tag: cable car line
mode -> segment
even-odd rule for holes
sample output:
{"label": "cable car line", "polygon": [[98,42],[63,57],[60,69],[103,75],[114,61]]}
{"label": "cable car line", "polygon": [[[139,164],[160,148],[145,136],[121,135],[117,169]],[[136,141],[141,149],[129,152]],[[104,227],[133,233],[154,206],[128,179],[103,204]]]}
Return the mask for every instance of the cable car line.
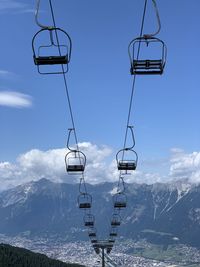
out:
{"label": "cable car line", "polygon": [[[132,150],[132,149],[135,145],[135,139],[133,131],[133,127],[128,124],[130,124],[131,110],[132,110],[133,98],[135,89],[136,75],[134,75],[133,80],[132,86],[130,99],[128,113],[126,128],[124,142],[123,149],[119,150],[117,154],[116,155],[118,170],[120,171],[119,174],[119,178],[118,182],[117,193],[116,194],[120,193],[120,184],[122,181],[123,187],[123,193],[125,190],[124,180],[122,174],[125,174],[121,171],[125,170],[127,175],[128,168],[129,169],[130,168],[130,164],[126,161],[124,164],[124,161],[125,151]],[[142,36],[143,32],[145,18],[147,6],[147,0],[145,0],[144,5],[140,32],[140,36]],[[131,147],[127,148],[126,147],[127,139],[128,135],[128,131],[129,129],[131,130],[132,140],[133,138],[133,143]],[[131,170],[135,170],[136,169],[136,165],[137,164],[133,164]],[[140,46],[139,44],[137,55],[138,59],[139,58]],[[121,152],[122,152],[122,157],[120,161],[118,158],[118,157]],[[114,201],[114,209],[113,214],[115,214],[116,203]],[[136,163],[138,158],[137,154],[133,149],[133,153],[135,153],[136,157]],[[116,224],[120,225],[120,221]],[[112,220],[111,223],[112,227],[113,226],[112,224]],[[124,203],[123,207],[125,205]],[[119,211],[120,213],[120,208]]]}
{"label": "cable car line", "polygon": [[[70,113],[72,125],[73,128],[69,128],[69,132],[68,137],[67,146],[70,151],[68,154],[71,152],[77,153],[78,155],[79,160],[80,164],[79,166],[83,166],[82,163],[82,159],[80,154],[82,154],[84,157],[84,166],[86,163],[86,156],[80,151],[78,143],[78,139],[76,131],[74,118],[73,114],[72,107],[70,99],[69,92],[67,84],[66,76],[63,69],[64,68],[61,64],[62,68],[64,81],[67,97]],[[79,197],[79,201],[84,199],[85,201],[81,202],[83,203],[78,202],[79,206],[79,208],[88,209],[90,209],[92,204],[92,198],[87,192],[87,188],[85,182],[84,176],[84,172],[85,166],[81,170],[81,175],[79,187],[80,194]],[[76,150],[71,150],[69,146],[69,141],[72,130],[74,132],[74,136],[76,144]],[[54,12],[52,2],[53,1],[49,0],[49,4],[50,6],[53,23],[53,24],[56,29],[56,24]],[[57,32],[56,33],[56,37],[59,50],[59,54],[61,54],[61,52],[59,44],[59,40]],[[81,192],[81,184],[83,184],[84,188],[84,192]],[[74,166],[76,165],[71,165]]]}
{"label": "cable car line", "polygon": [[[130,126],[131,111],[132,111],[133,100],[135,89],[136,79],[136,75],[134,75],[133,78],[131,93],[130,98],[128,112],[127,121],[126,125],[125,136],[123,145],[123,149],[119,150],[117,154],[121,151],[122,151],[122,157],[121,162],[125,161],[124,160],[125,151],[127,151],[126,146],[128,135],[128,130],[133,126]],[[147,5],[147,1],[149,0],[145,0],[144,3],[143,13],[142,18],[140,32],[140,37],[142,37],[144,28],[145,17],[146,15]],[[140,44],[139,42],[137,54],[137,59],[139,58],[140,48]],[[120,178],[122,174],[122,173],[120,169],[119,180]],[[134,144],[135,147],[135,139],[133,134]],[[138,158],[136,151],[136,158]],[[117,158],[117,155],[116,156]]]}
{"label": "cable car line", "polygon": [[[130,122],[131,113],[132,109],[133,100],[135,88],[136,79],[136,75],[134,75],[132,87],[131,93],[129,106],[128,113],[126,128],[124,143],[124,148],[125,150],[127,140],[128,130]],[[149,0],[145,0],[144,7],[144,9],[142,19],[140,34],[140,37],[142,37],[143,33],[145,17],[146,13],[147,5],[147,1]],[[140,48],[141,43],[139,43],[139,45],[137,55],[137,59],[139,58]]]}
{"label": "cable car line", "polygon": [[[67,96],[71,118],[73,128],[68,130],[70,131],[69,132],[67,146],[70,151],[69,143],[70,135],[73,130],[76,143],[76,146],[77,150],[73,151],[76,155],[77,152],[79,159],[79,166],[84,166],[80,169],[81,173],[81,176],[79,184],[79,188],[78,205],[79,209],[83,209],[85,213],[84,218],[83,217],[85,227],[86,227],[91,230],[88,234],[92,244],[96,243],[97,239],[97,233],[96,229],[95,232],[90,232],[94,229],[95,223],[95,219],[94,214],[93,216],[91,212],[92,204],[92,197],[91,195],[87,193],[87,187],[85,182],[84,173],[86,162],[86,157],[83,152],[81,152],[79,148],[74,119],[72,109],[71,103],[68,90],[66,76],[64,72],[63,71],[63,75]],[[53,22],[53,23],[56,28],[56,23],[52,4],[51,0],[49,0]],[[58,35],[56,32],[56,37],[59,49],[59,53],[60,53],[59,40]],[[82,184],[84,189],[83,191],[82,189]],[[62,66],[62,71],[63,69],[63,64]],[[83,155],[83,158],[80,156]],[[72,152],[71,150],[69,153]]]}
{"label": "cable car line", "polygon": [[[111,221],[110,238],[111,236],[114,244],[118,232],[114,230],[121,225],[121,219],[120,211],[127,207],[127,198],[125,192],[124,175],[129,174],[129,171],[135,171],[137,166],[138,158],[137,152],[133,149],[135,145],[135,139],[133,130],[133,126],[130,126],[131,115],[132,111],[133,101],[135,91],[136,79],[137,74],[162,74],[165,65],[167,52],[166,47],[163,41],[155,37],[159,33],[161,28],[161,24],[158,10],[156,0],[152,0],[156,15],[157,18],[158,28],[156,32],[152,34],[143,34],[144,29],[144,25],[147,8],[147,0],[145,0],[142,19],[140,32],[140,36],[132,41],[130,43],[128,47],[128,53],[131,60],[131,75],[133,75],[133,80],[130,98],[127,120],[123,149],[119,150],[116,155],[117,166],[119,171],[119,179],[117,189],[117,193],[113,197],[113,215]],[[158,60],[140,60],[140,52],[143,41],[148,48],[149,43],[157,43],[161,44],[162,57]],[[131,57],[130,47],[136,39],[137,44],[136,59],[133,57]],[[130,130],[133,143],[132,142],[132,146],[127,146],[127,142],[129,130]],[[125,158],[127,155],[128,152],[130,159]],[[122,156],[120,161],[119,157],[120,154]],[[135,47],[133,45],[133,53]],[[121,184],[123,185],[121,189]]]}
{"label": "cable car line", "polygon": [[[41,24],[38,18],[39,14],[40,2],[42,0],[37,0],[35,19],[37,25],[41,28],[34,36],[32,40],[32,43],[34,62],[37,66],[39,74],[62,74],[66,93],[71,122],[71,128],[68,129],[67,147],[68,151],[65,157],[66,172],[71,175],[80,175],[79,188],[79,194],[77,200],[79,209],[84,211],[83,222],[88,231],[88,235],[92,245],[96,253],[99,254],[101,249],[103,256],[105,248],[108,255],[112,250],[113,246],[118,235],[118,227],[121,225],[122,221],[121,211],[127,207],[127,199],[124,176],[137,169],[138,155],[134,148],[136,143],[134,133],[133,126],[130,125],[135,89],[137,75],[154,74],[162,74],[163,72],[166,60],[167,50],[165,43],[156,37],[155,36],[160,32],[161,24],[158,10],[156,0],[152,0],[156,15],[157,18],[158,28],[156,32],[151,34],[143,34],[145,18],[147,9],[147,4],[148,0],[144,0],[144,5],[140,31],[140,36],[134,39],[129,43],[128,50],[131,66],[131,75],[133,75],[133,79],[129,103],[126,127],[123,145],[123,148],[118,151],[116,155],[117,168],[119,172],[119,175],[116,193],[113,196],[113,211],[111,216],[109,232],[107,240],[99,240],[97,236],[97,230],[95,227],[95,217],[91,211],[93,198],[91,194],[88,193],[84,175],[86,164],[86,155],[80,150],[70,96],[68,88],[66,74],[68,71],[68,65],[71,59],[72,43],[71,39],[67,32],[56,26],[54,10],[51,0],[48,0],[52,19],[53,25],[49,26]],[[161,51],[161,59],[140,59],[141,46],[145,44],[147,47],[156,43],[160,45]],[[35,43],[37,36],[45,32],[49,32],[50,44],[39,46],[38,50],[35,49]],[[40,66],[47,66],[61,65],[61,71],[53,71],[43,72],[40,70]],[[48,54],[44,56],[40,54],[41,50],[54,47],[52,48],[57,48],[58,55],[50,55]],[[59,38],[61,33],[66,39],[66,44],[61,44]],[[75,144],[75,149],[69,144],[73,133]],[[130,132],[131,144],[127,146],[128,135]],[[136,50],[136,58],[134,54],[134,50]],[[65,53],[63,53],[63,48],[65,48]]]}
{"label": "cable car line", "polygon": [[[86,157],[84,153],[80,151],[79,146],[78,139],[76,131],[75,124],[69,92],[67,84],[66,74],[68,71],[68,64],[70,60],[71,56],[72,44],[71,39],[67,33],[61,29],[56,27],[56,22],[53,7],[51,0],[49,2],[53,24],[53,26],[46,26],[40,23],[38,19],[39,10],[40,4],[40,0],[37,0],[37,3],[35,17],[36,24],[42,29],[33,37],[32,45],[34,54],[34,63],[37,65],[44,63],[43,65],[57,64],[61,65],[62,72],[50,72],[44,73],[40,72],[38,66],[38,72],[42,74],[62,74],[64,82],[67,99],[70,115],[72,126],[72,128],[69,128],[67,143],[68,152],[65,157],[66,171],[70,174],[80,174],[79,191],[79,195],[77,200],[78,206],[82,211],[83,209],[85,214],[83,218],[84,224],[88,229],[88,235],[90,239],[93,244],[97,242],[97,232],[95,228],[95,216],[91,213],[92,201],[92,196],[87,193],[87,189],[84,176],[84,172],[86,163]],[[52,56],[44,57],[36,57],[34,47],[34,43],[36,35],[46,30],[49,31],[51,44],[57,47],[59,55],[58,57]],[[67,66],[67,70],[65,71],[63,63],[60,59],[64,60],[63,59],[61,51],[61,46],[59,41],[58,30],[63,32],[68,36],[70,46],[68,59]],[[70,139],[72,132],[74,136],[75,140],[76,149],[70,148]],[[55,33],[56,45],[53,39],[53,30]],[[59,62],[54,60],[59,59]],[[50,47],[49,46],[41,46],[44,47]],[[43,62],[40,61],[43,60]]]}
{"label": "cable car line", "polygon": [[[74,118],[72,108],[69,92],[67,84],[66,74],[65,76],[63,64],[61,66],[62,68],[64,83],[66,91],[67,99],[69,107],[70,114],[72,126],[72,128],[69,128],[69,132],[67,145],[69,150],[70,150],[69,145],[69,140],[72,130],[74,133],[74,135],[76,144],[76,148],[77,148],[75,153],[77,152],[81,163],[80,152],[78,143],[78,139],[76,131]],[[53,23],[53,24],[56,29],[56,24],[54,12],[52,2],[53,1],[49,0],[49,4],[50,6]],[[58,31],[55,31],[56,37],[59,53],[61,56],[61,51],[59,42],[59,38],[57,32]],[[84,181],[83,171],[82,173],[82,177],[83,181]],[[86,157],[85,158],[86,160]]]}

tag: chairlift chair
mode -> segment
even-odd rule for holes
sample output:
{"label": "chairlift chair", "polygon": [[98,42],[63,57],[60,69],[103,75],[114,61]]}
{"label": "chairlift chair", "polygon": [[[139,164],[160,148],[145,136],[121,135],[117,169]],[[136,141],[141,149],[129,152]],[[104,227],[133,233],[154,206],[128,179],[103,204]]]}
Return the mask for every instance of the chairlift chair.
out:
{"label": "chairlift chair", "polygon": [[100,253],[100,249],[98,245],[99,244],[95,244],[97,243],[96,241],[93,245],[94,250],[96,254],[99,254]]}
{"label": "chairlift chair", "polygon": [[91,238],[96,237],[96,233],[94,232],[90,232],[92,233],[88,233],[88,236]]}
{"label": "chairlift chair", "polygon": [[96,254],[100,254],[100,248],[95,246],[95,244],[93,247]]}
{"label": "chairlift chair", "polygon": [[[70,62],[72,45],[71,39],[69,35],[63,29],[54,27],[51,27],[47,28],[43,28],[37,32],[34,36],[32,40],[32,44],[33,56],[34,62],[37,67],[40,74],[62,74],[67,72],[68,70],[68,63]],[[44,44],[39,44],[39,38],[43,38],[42,37],[46,39],[46,32],[49,39],[45,40]],[[64,39],[64,44],[59,44],[59,35],[62,35],[65,40]],[[54,67],[51,67],[54,65],[59,65],[63,66],[62,69],[58,69]]]}
{"label": "chairlift chair", "polygon": [[112,238],[117,236],[118,232],[116,227],[112,227],[110,231],[110,235],[108,235]]}
{"label": "chairlift chair", "polygon": [[87,193],[81,193],[78,198],[78,204],[80,209],[90,209],[92,205],[92,196]]}
{"label": "chairlift chair", "polygon": [[[146,35],[142,36],[144,37],[139,37],[132,40],[130,43],[128,48],[131,66],[130,73],[131,71],[131,75],[150,75],[163,74],[164,69],[166,61],[167,49],[165,44],[161,39],[154,37]],[[139,55],[138,52],[139,47],[151,51],[150,47],[151,48],[156,48],[158,54],[155,58],[151,59],[151,54],[150,52],[148,58],[143,57],[142,52],[142,50]],[[157,45],[158,47],[155,46]]]}
{"label": "chairlift chair", "polygon": [[[136,170],[138,160],[138,156],[136,152],[132,149],[130,148],[127,148],[119,150],[116,156],[117,166],[119,171],[122,171],[121,175],[122,174],[129,174],[129,171],[132,171]],[[127,159],[127,156],[132,158]],[[120,155],[122,159],[120,161]]]}
{"label": "chairlift chair", "polygon": [[107,254],[109,254],[112,250],[113,246],[115,242],[115,239],[110,239],[109,238],[108,243],[109,244],[106,250]]}
{"label": "chairlift chair", "polygon": [[120,226],[121,222],[121,218],[119,214],[113,214],[111,221],[111,226],[113,227]]}
{"label": "chairlift chair", "polygon": [[112,250],[113,246],[111,246],[106,249],[107,254],[110,254]]}
{"label": "chairlift chair", "polygon": [[113,197],[114,204],[114,208],[119,208],[117,209],[126,208],[127,204],[127,198],[125,194],[126,193],[120,192],[116,193]]}
{"label": "chairlift chair", "polygon": [[84,217],[84,223],[86,227],[93,227],[94,225],[95,218],[94,217],[92,214],[86,214]]}
{"label": "chairlift chair", "polygon": [[97,234],[96,233],[96,228],[92,227],[91,226],[88,230],[88,236],[92,239],[96,239]]}
{"label": "chairlift chair", "polygon": [[84,172],[86,163],[86,157],[84,153],[80,151],[76,150],[72,150],[68,152],[65,157],[66,170],[68,174],[79,174]]}
{"label": "chairlift chair", "polygon": [[92,232],[88,233],[88,236],[91,238],[96,238],[96,232]]}

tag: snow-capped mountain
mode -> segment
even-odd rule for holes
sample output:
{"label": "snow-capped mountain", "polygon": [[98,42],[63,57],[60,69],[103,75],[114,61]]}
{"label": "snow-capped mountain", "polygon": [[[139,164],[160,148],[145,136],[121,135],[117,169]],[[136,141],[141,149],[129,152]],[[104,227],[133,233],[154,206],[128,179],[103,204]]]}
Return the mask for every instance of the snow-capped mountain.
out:
{"label": "snow-capped mountain", "polygon": [[[187,181],[183,181],[169,184],[155,184],[151,185],[141,184],[127,184],[126,188],[128,204],[126,210],[122,212],[123,221],[119,231],[119,236],[126,238],[140,239],[145,238],[149,241],[167,245],[171,243],[178,242],[200,247],[200,242],[199,238],[200,232],[200,186],[187,183]],[[83,214],[85,213],[77,208],[78,185],[53,183],[46,179],[42,179],[36,182],[31,182],[0,193],[0,234],[12,235],[25,234],[31,236],[64,236],[68,240],[87,240],[87,235],[83,226]],[[93,212],[96,218],[96,225],[102,235],[109,231],[110,219],[112,212],[112,196],[115,191],[116,184],[109,183],[94,185],[88,185],[88,189],[93,197]]]}

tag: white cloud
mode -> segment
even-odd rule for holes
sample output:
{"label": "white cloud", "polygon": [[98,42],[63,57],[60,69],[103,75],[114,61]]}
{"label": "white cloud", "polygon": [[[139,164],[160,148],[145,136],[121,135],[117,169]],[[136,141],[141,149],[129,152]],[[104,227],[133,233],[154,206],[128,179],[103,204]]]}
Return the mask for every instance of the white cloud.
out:
{"label": "white cloud", "polygon": [[12,72],[6,70],[0,69],[0,79],[5,79],[3,80],[7,79],[5,80],[12,80],[10,79],[14,80],[18,79],[18,75]]}
{"label": "white cloud", "polygon": [[17,108],[27,108],[31,106],[32,106],[32,98],[28,95],[16,92],[10,91],[1,91],[0,94],[0,106],[14,107]]}
{"label": "white cloud", "polygon": [[191,182],[198,183],[200,182],[200,152],[185,153],[183,150],[173,150],[172,152],[171,163],[170,172],[170,176],[177,180],[182,179],[189,179]]}
{"label": "white cloud", "polygon": [[6,70],[0,70],[0,76],[2,77],[3,76],[4,77],[10,75],[10,72]]}
{"label": "white cloud", "polygon": [[[55,182],[78,183],[80,176],[78,175],[70,175],[66,174],[64,157],[68,151],[65,147],[58,149],[53,149],[46,151],[35,149],[21,155],[17,158],[15,163],[5,162],[0,163],[0,182],[0,190],[8,188],[34,180],[38,180],[42,178],[46,178]],[[165,182],[174,181],[186,178],[191,182],[197,183],[200,182],[200,152],[195,152],[188,154],[181,150],[173,149],[172,151],[171,158],[168,160],[171,165],[166,175],[154,172],[146,172],[138,168],[132,175],[128,175],[124,177],[125,182],[130,183],[136,182],[137,183],[144,183],[151,184],[157,182]],[[116,182],[120,176],[114,159],[111,163],[109,160],[113,152],[112,149],[106,146],[98,146],[87,142],[79,143],[80,150],[86,154],[87,158],[87,162],[85,174],[85,179],[87,183],[95,184],[108,181],[111,182]]]}
{"label": "white cloud", "polygon": [[4,12],[10,10],[12,10],[17,11],[15,10],[22,12],[33,12],[33,10],[29,8],[27,4],[21,2],[16,0],[0,0],[0,9],[1,13],[2,11]]}
{"label": "white cloud", "polygon": [[[66,173],[65,160],[65,156],[68,151],[65,147],[60,149],[54,149],[46,151],[42,151],[37,149],[34,149],[26,153],[21,155],[16,159],[16,163],[12,164],[8,162],[4,162],[0,163],[0,178],[5,182],[0,184],[0,190],[13,186],[14,186],[34,180],[37,180],[45,177],[50,180],[56,182],[60,182],[75,183],[79,182],[80,176],[78,175],[69,175]],[[106,163],[103,161],[111,154],[112,150],[105,146],[99,147],[90,143],[80,143],[80,150],[84,152],[87,156],[87,165],[85,175],[86,182],[91,183],[98,183],[103,182],[107,180],[113,180],[117,179],[112,174],[108,173]]]}

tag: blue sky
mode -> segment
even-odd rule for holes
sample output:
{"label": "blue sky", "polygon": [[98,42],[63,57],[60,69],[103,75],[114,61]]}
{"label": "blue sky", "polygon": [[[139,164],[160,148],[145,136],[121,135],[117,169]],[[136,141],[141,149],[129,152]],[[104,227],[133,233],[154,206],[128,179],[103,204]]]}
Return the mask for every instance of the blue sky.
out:
{"label": "blue sky", "polygon": [[[92,168],[94,172],[96,164],[101,167],[95,171],[96,180],[112,180],[112,173],[115,172],[113,160],[118,149],[123,146],[123,142],[132,82],[132,78],[128,71],[130,67],[127,50],[128,45],[131,40],[139,35],[143,4],[142,0],[100,0],[76,0],[70,1],[59,0],[53,1],[57,25],[67,31],[73,40],[72,60],[67,78],[79,140],[90,154],[88,155],[89,161],[94,163]],[[152,180],[166,181],[176,167],[181,168],[176,173],[181,173],[180,178],[184,177],[184,169],[190,168],[190,175],[197,177],[200,172],[200,162],[199,158],[200,144],[199,140],[200,126],[198,122],[200,113],[199,102],[200,95],[199,86],[199,63],[200,59],[199,46],[200,39],[199,26],[200,20],[199,16],[200,4],[198,0],[187,1],[175,0],[164,1],[158,0],[157,3],[159,8],[162,26],[159,36],[167,44],[168,50],[167,62],[164,75],[160,76],[137,77],[131,120],[131,124],[135,126],[136,148],[139,155],[138,177],[150,175]],[[61,156],[56,159],[62,159],[67,137],[67,129],[71,126],[62,76],[43,76],[38,74],[32,59],[31,39],[38,29],[34,19],[35,1],[12,0],[0,0],[0,12],[2,24],[1,30],[0,93],[0,107],[1,129],[0,147],[1,177],[10,179],[10,173],[18,179],[15,168],[21,173],[24,166],[20,161],[21,157],[32,157],[34,153],[28,153],[37,148],[37,161],[41,161],[41,153],[54,152],[58,149],[62,150]],[[145,25],[145,32],[152,32],[156,26],[156,20],[149,0]],[[42,0],[41,21],[48,24],[49,20],[49,13],[47,1]],[[49,158],[45,156],[44,166],[48,166]],[[111,168],[108,177],[106,169]],[[93,172],[89,173],[88,168],[88,176],[92,177]],[[40,173],[39,178],[47,173]],[[16,184],[12,180],[9,185]]]}

